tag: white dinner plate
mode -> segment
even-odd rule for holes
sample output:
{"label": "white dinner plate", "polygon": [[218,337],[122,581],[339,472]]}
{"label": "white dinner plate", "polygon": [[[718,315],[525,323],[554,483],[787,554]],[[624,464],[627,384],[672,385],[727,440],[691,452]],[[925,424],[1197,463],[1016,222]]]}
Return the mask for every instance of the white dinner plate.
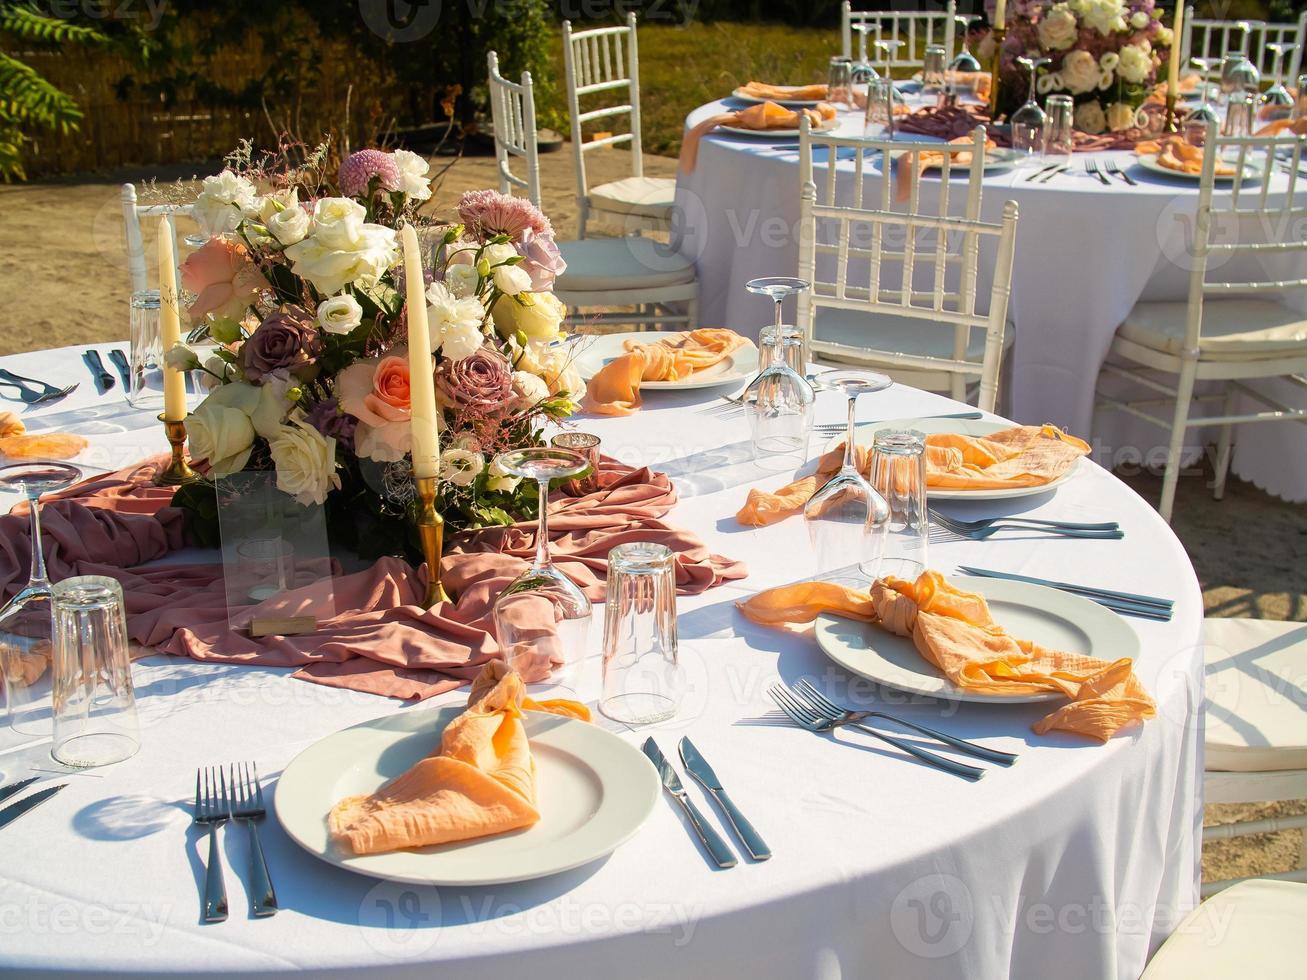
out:
{"label": "white dinner plate", "polygon": [[[857,441],[859,445],[871,446],[876,432],[885,429],[914,429],[927,435],[954,432],[972,436],[984,436],[1013,427],[1011,423],[972,419],[952,419],[909,418],[887,421],[873,425],[860,425],[857,429]],[[928,488],[928,498],[932,500],[994,500],[1036,495],[1051,491],[1074,477],[1085,463],[1082,456],[1057,479],[1041,485],[1015,488],[974,490]],[[831,437],[825,448],[827,452],[838,447],[844,441],[844,434]]]}
{"label": "white dinner plate", "polygon": [[[1011,636],[1032,641],[1052,649],[1088,655],[1108,661],[1137,657],[1141,645],[1133,629],[1116,613],[1088,599],[1043,586],[1008,580],[961,577],[949,580],[955,587],[984,595],[995,619]],[[895,635],[875,625],[824,613],[815,621],[818,644],[830,659],[852,673],[896,690],[959,701],[999,703],[1030,703],[1066,699],[1061,693],[1051,692],[1022,695],[998,695],[960,689],[920,655],[910,638]]]}
{"label": "white dinner plate", "polygon": [[576,868],[607,855],[632,836],[652,811],[662,788],[654,769],[641,752],[615,735],[589,723],[534,711],[526,713],[526,728],[537,769],[537,804],[543,818],[530,828],[464,842],[364,856],[353,855],[330,840],[326,819],[334,804],[347,796],[371,793],[439,748],[441,730],[465,709],[453,706],[402,711],[334,733],[308,747],[292,760],[279,779],[274,799],[277,818],[290,837],[313,855],[330,864],[373,877],[422,884],[473,886],[528,880]]}
{"label": "white dinner plate", "polygon": [[[1137,155],[1137,162],[1144,169],[1154,173],[1196,183],[1201,180],[1201,173],[1192,173],[1174,170],[1163,166],[1156,160],[1156,153],[1155,154]],[[1244,179],[1251,179],[1261,178],[1263,171],[1261,165],[1253,161],[1247,161],[1244,166]],[[1218,182],[1228,182],[1233,181],[1235,175],[1223,175],[1217,174],[1214,179]]]}
{"label": "white dinner plate", "polygon": [[[796,139],[800,137],[800,130],[796,128],[788,129],[775,129],[759,130],[739,128],[725,125],[720,125],[713,131],[731,134],[737,136],[766,139]],[[838,128],[840,121],[836,118],[823,121],[819,126],[815,127],[810,131],[816,133],[828,133]]]}
{"label": "white dinner plate", "polygon": [[[748,342],[715,364],[693,373],[686,378],[675,381],[641,381],[640,390],[685,390],[743,383],[752,379],[759,371],[759,351],[752,342]],[[625,353],[624,341],[631,340],[646,343],[656,343],[659,338],[659,333],[648,331],[630,331],[596,336],[578,342],[583,345],[574,362],[583,380],[588,381],[611,361]]]}
{"label": "white dinner plate", "polygon": [[774,99],[767,99],[745,94],[741,88],[737,88],[730,94],[734,99],[754,104],[760,104],[770,101],[787,108],[796,108],[815,107],[825,100],[798,100],[788,99],[784,100]]}
{"label": "white dinner plate", "polygon": [[[983,171],[987,173],[1011,170],[1021,162],[1024,156],[1011,149],[999,147],[986,150]],[[970,172],[970,165],[955,163],[950,170],[950,178],[968,177]],[[943,173],[940,167],[926,169],[922,176],[939,179]],[[916,134],[904,134],[904,138],[913,137],[915,141],[936,141],[924,136],[916,140]],[[900,157],[906,155],[906,152],[892,155],[896,160]],[[875,165],[879,169],[880,154]],[[901,138],[896,132],[895,139]],[[937,140],[942,144],[947,141]]]}

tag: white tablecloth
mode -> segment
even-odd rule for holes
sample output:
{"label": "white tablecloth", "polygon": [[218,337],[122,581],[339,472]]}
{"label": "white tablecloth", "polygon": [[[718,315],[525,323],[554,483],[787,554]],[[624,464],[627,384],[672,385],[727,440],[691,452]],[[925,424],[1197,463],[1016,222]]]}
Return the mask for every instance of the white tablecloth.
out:
{"label": "white tablecloth", "polygon": [[[1006,378],[1011,417],[1026,423],[1052,422],[1095,442],[1095,458],[1104,465],[1159,464],[1169,440],[1164,430],[1118,412],[1093,413],[1095,383],[1116,329],[1138,300],[1185,300],[1198,184],[1156,175],[1135,166],[1132,152],[1092,154],[1101,161],[1115,159],[1140,185],[1132,188],[1115,179],[1107,187],[1083,171],[1078,156],[1072,172],[1045,183],[1027,183],[1028,170],[993,174],[984,180],[982,218],[998,222],[1005,200],[1016,200],[1020,210],[1009,319],[1015,329],[1015,345]],[[695,171],[678,177],[677,202],[681,251],[696,261],[701,287],[700,321],[709,325],[725,325],[753,335],[771,319],[771,300],[749,294],[743,284],[753,277],[796,274],[798,263],[799,176],[797,140],[772,140],[712,134],[702,140]],[[1262,423],[1237,427],[1233,472],[1292,502],[1307,500],[1307,427],[1290,423]],[[1271,382],[1265,389],[1290,404],[1302,403],[1303,395],[1285,383]],[[922,180],[922,210],[937,208],[938,180]],[[696,109],[687,119],[687,127],[723,109],[718,101]],[[858,136],[863,128],[859,117],[844,115],[839,133]],[[1196,457],[1206,434],[1192,429],[1185,444]],[[953,200],[965,202],[965,183],[954,181]],[[1300,265],[1273,277],[1295,278],[1305,273]],[[993,260],[992,247],[981,254],[989,276]],[[852,173],[851,159],[839,166]],[[1253,271],[1247,278],[1268,277]]]}
{"label": "white tablecloth", "polygon": [[[293,969],[387,977],[824,977],[1137,977],[1147,957],[1196,899],[1200,805],[1201,596],[1184,550],[1148,504],[1094,465],[1050,496],[1007,505],[1058,518],[1118,519],[1127,534],[1122,541],[1075,541],[1008,535],[989,541],[934,544],[931,564],[948,571],[961,561],[1173,597],[1177,613],[1172,623],[1128,620],[1143,641],[1138,674],[1158,702],[1160,717],[1106,745],[1030,733],[1042,706],[945,705],[872,689],[829,664],[810,637],[755,628],[733,609],[750,592],[813,574],[809,548],[800,522],[747,530],[732,520],[756,474],[740,415],[720,414],[714,392],[654,395],[634,418],[584,421],[614,456],[671,472],[682,498],[667,520],[697,531],[714,551],[749,561],[749,579],[680,602],[681,651],[693,685],[677,719],[625,737],[635,744],[652,732],[670,755],[680,734],[691,735],[774,850],[774,859],[722,872],[709,868],[669,799],[662,799],[642,831],[605,861],[540,881],[463,891],[391,885],[331,868],[298,849],[270,819],[262,839],[283,910],[271,920],[247,917],[245,833],[229,827],[224,833],[232,917],[220,925],[198,923],[205,843],[188,822],[196,766],[254,759],[275,796],[277,774],[303,747],[344,726],[409,708],[394,702],[289,679],[285,671],[150,657],[133,668],[145,732],[141,752],[125,763],[68,777],[68,790],[0,832],[0,969],[44,974],[272,974]],[[779,724],[764,689],[775,678],[810,676],[842,699],[884,702],[905,715],[1022,755],[973,785],[916,764],[856,734],[843,746]],[[87,420],[100,460],[159,448],[158,423],[123,414],[117,391],[98,399],[86,384],[74,397],[32,415]],[[936,396],[896,387],[861,400],[863,419],[947,411],[956,405]],[[66,350],[5,359],[14,371],[61,380],[86,380],[80,358]],[[51,765],[43,745],[0,750],[0,783]],[[582,694],[597,694],[599,666],[596,635]],[[843,417],[836,395],[820,395],[819,422]],[[697,786],[689,792],[723,826]]]}

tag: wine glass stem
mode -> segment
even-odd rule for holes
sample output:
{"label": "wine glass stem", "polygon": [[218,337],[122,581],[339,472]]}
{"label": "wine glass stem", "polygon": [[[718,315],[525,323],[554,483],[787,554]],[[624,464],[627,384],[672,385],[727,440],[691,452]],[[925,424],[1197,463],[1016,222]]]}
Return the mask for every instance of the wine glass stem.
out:
{"label": "wine glass stem", "polygon": [[539,569],[548,569],[551,565],[547,511],[548,505],[549,483],[548,478],[537,481],[538,489],[539,510],[535,566]]}
{"label": "wine glass stem", "polygon": [[778,330],[782,326],[783,320],[783,308],[784,296],[774,296],[775,315],[775,325]]}
{"label": "wine glass stem", "polygon": [[856,469],[856,457],[855,453],[856,441],[856,394],[850,394],[847,399],[847,430],[843,465],[844,469]]}
{"label": "wine glass stem", "polygon": [[30,516],[31,563],[29,587],[48,587],[49,583],[41,538],[41,526],[39,512],[39,495],[29,495]]}

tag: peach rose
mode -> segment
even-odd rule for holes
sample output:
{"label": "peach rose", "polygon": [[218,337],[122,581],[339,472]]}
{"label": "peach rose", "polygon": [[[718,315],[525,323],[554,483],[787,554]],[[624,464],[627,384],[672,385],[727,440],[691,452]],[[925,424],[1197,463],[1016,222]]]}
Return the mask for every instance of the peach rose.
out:
{"label": "peach rose", "polygon": [[191,321],[197,322],[209,314],[240,320],[262,291],[271,287],[252,261],[244,245],[220,238],[213,238],[186,259],[182,266],[182,279],[184,287],[197,296],[188,311]]}
{"label": "peach rose", "polygon": [[355,435],[355,445],[358,455],[379,462],[393,462],[402,459],[412,446],[410,388],[410,371],[406,351],[398,350],[393,354],[374,360],[358,361],[346,368],[337,378],[336,387],[340,410],[359,420]]}

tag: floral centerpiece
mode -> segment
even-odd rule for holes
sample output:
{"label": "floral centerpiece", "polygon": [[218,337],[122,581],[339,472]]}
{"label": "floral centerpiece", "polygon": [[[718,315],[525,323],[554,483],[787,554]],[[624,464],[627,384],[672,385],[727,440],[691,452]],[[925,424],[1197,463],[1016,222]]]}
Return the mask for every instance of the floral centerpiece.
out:
{"label": "floral centerpiece", "polygon": [[1032,52],[1050,59],[1037,83],[1039,97],[1061,92],[1072,96],[1075,102],[1074,128],[1093,134],[1127,129],[1135,125],[1136,111],[1153,85],[1174,41],[1171,29],[1160,22],[1162,12],[1152,0],[1012,0],[1007,4],[1006,32],[1001,53],[1003,111],[1010,112],[1027,97],[1029,74],[1015,59]]}
{"label": "floral centerpiece", "polygon": [[201,371],[209,393],[186,420],[191,453],[216,478],[249,469],[272,470],[277,488],[304,504],[326,504],[329,526],[365,556],[413,550],[407,527],[413,492],[408,454],[413,443],[404,279],[397,229],[412,221],[428,256],[425,294],[431,333],[430,361],[440,410],[440,510],[452,530],[508,523],[535,512],[535,488],[496,470],[491,460],[501,450],[539,444],[543,423],[570,415],[584,392],[560,329],[566,309],[550,290],[564,267],[549,220],[528,201],[487,190],[463,195],[456,223],[424,223],[415,212],[432,194],[426,159],[407,151],[360,150],[343,159],[333,180],[325,177],[327,152],[322,146],[298,166],[255,164],[244,147],[220,174],[206,178],[191,211],[208,238],[182,265],[183,287],[191,293],[189,341],[165,355],[175,368]]}

